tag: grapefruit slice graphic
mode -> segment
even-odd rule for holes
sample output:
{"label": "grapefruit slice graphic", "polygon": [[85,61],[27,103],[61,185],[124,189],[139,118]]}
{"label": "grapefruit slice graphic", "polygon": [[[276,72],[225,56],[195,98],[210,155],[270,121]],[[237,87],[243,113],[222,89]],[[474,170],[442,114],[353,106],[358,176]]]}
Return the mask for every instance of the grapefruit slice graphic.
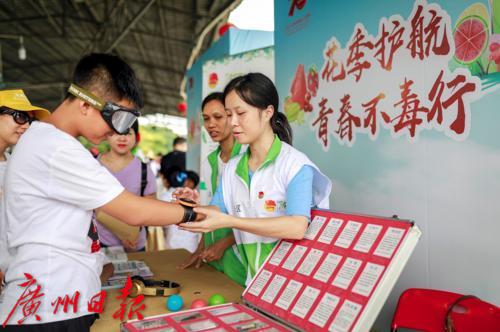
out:
{"label": "grapefruit slice graphic", "polygon": [[469,64],[475,61],[480,57],[487,46],[488,42],[488,23],[481,17],[474,15],[463,18],[458,24],[457,24],[453,33],[455,44],[455,59],[460,63],[465,64]]}

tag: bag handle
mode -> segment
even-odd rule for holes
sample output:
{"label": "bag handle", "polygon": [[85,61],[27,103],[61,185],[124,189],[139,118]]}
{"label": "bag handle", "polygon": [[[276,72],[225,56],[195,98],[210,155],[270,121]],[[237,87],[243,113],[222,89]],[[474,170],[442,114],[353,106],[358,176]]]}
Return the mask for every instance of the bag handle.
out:
{"label": "bag handle", "polygon": [[451,314],[453,310],[453,308],[461,302],[468,299],[478,299],[476,296],[472,295],[463,295],[458,298],[452,303],[449,306],[446,313],[445,318],[444,327],[445,325],[445,332],[456,332],[456,331],[453,324],[453,320],[451,316]]}
{"label": "bag handle", "polygon": [[143,196],[144,196],[144,192],[147,185],[147,163],[145,163],[141,161],[141,190],[140,195]]}

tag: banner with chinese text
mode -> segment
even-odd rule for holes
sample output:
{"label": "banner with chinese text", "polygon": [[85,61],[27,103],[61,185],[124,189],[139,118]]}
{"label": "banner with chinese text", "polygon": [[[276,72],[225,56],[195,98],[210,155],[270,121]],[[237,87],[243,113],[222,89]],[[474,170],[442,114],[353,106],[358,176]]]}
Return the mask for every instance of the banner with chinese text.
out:
{"label": "banner with chinese text", "polygon": [[370,214],[401,217],[415,220],[423,232],[423,238],[381,316],[384,328],[391,317],[401,290],[411,287],[429,287],[474,294],[500,305],[500,291],[496,285],[500,272],[498,264],[487,264],[498,259],[500,243],[494,234],[500,234],[500,206],[497,202],[500,190],[500,1],[439,0],[397,1],[329,1],[293,0],[275,2],[275,45],[276,79],[282,111],[286,114],[294,129],[294,146],[307,154],[334,183],[331,208]]}

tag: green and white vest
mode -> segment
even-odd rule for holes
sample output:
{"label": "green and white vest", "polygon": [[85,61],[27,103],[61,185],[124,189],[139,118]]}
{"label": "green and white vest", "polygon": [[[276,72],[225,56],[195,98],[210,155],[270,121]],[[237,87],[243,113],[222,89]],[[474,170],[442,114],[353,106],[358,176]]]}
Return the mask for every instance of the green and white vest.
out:
{"label": "green and white vest", "polygon": [[[309,165],[314,169],[313,188],[313,205],[322,208],[329,208],[329,197],[332,187],[331,181],[310,161],[306,155],[275,137],[274,141],[264,163],[255,171],[250,182],[248,164],[250,150],[230,160],[224,170],[222,180],[224,202],[229,214],[240,217],[257,218],[277,217],[285,215],[286,207],[286,194],[289,183],[304,165]],[[248,284],[276,244],[279,239],[271,237],[267,237],[233,229],[241,258],[247,270],[246,283]]]}
{"label": "green and white vest", "polygon": [[[209,200],[206,202],[202,202],[202,204],[208,204],[213,196],[216,190],[220,176],[221,176],[223,169],[219,169],[219,163],[218,161],[221,151],[220,145],[217,148],[208,154],[206,159],[203,161],[202,166],[204,179],[202,180],[205,182],[203,186],[209,193]],[[247,145],[243,146],[235,141],[231,152],[230,159],[245,151]]]}
{"label": "green and white vest", "polygon": [[[241,285],[245,285],[246,277],[246,273],[237,249],[236,244],[231,247],[227,248],[220,260],[207,263],[219,271],[224,273],[229,277]],[[205,182],[205,186],[211,197],[212,197],[216,190],[218,182],[223,170],[219,169],[218,160],[221,151],[220,146],[208,155],[206,160],[202,165],[204,173],[207,178]],[[232,228],[224,228],[203,234],[205,249],[222,239],[232,234]],[[243,150],[241,144],[235,142],[231,154],[231,158],[239,154]]]}

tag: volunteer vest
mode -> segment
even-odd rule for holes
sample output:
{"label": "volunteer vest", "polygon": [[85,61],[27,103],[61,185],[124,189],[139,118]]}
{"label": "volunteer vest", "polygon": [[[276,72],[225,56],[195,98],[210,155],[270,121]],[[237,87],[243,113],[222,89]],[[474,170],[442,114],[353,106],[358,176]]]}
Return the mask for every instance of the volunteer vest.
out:
{"label": "volunteer vest", "polygon": [[[306,165],[310,166],[314,169],[313,186],[313,205],[322,208],[329,208],[329,196],[332,187],[331,182],[303,153],[275,137],[274,141],[265,161],[254,173],[250,181],[248,174],[248,167],[249,151],[230,160],[224,170],[222,180],[224,202],[229,214],[240,217],[255,218],[263,218],[283,216],[286,211],[286,194],[288,185],[301,168]],[[271,237],[267,237],[233,229],[239,252],[247,271],[247,284],[259,269],[279,239]]]}
{"label": "volunteer vest", "polygon": [[[208,154],[207,159],[208,163],[210,167],[210,181],[206,181],[206,187],[209,192],[213,195],[216,190],[219,178],[219,172],[223,171],[219,169],[218,162],[218,158],[220,154],[221,150],[220,144],[215,150]],[[242,149],[242,145],[235,141],[233,145],[233,148],[230,155],[230,159],[238,155]]]}
{"label": "volunteer vest", "polygon": [[[220,260],[207,263],[219,271],[223,272],[232,279],[241,285],[245,285],[246,275],[235,244],[231,247],[227,248]],[[219,173],[218,158],[221,150],[220,146],[207,156],[207,163],[210,167],[203,170],[209,174],[205,174],[210,180],[205,182],[206,190],[211,193],[211,198],[216,190],[219,177]],[[224,228],[203,234],[204,247],[207,248],[224,238],[232,234],[232,228]],[[231,152],[230,159],[239,154],[242,148],[241,144],[234,142],[233,148]]]}

